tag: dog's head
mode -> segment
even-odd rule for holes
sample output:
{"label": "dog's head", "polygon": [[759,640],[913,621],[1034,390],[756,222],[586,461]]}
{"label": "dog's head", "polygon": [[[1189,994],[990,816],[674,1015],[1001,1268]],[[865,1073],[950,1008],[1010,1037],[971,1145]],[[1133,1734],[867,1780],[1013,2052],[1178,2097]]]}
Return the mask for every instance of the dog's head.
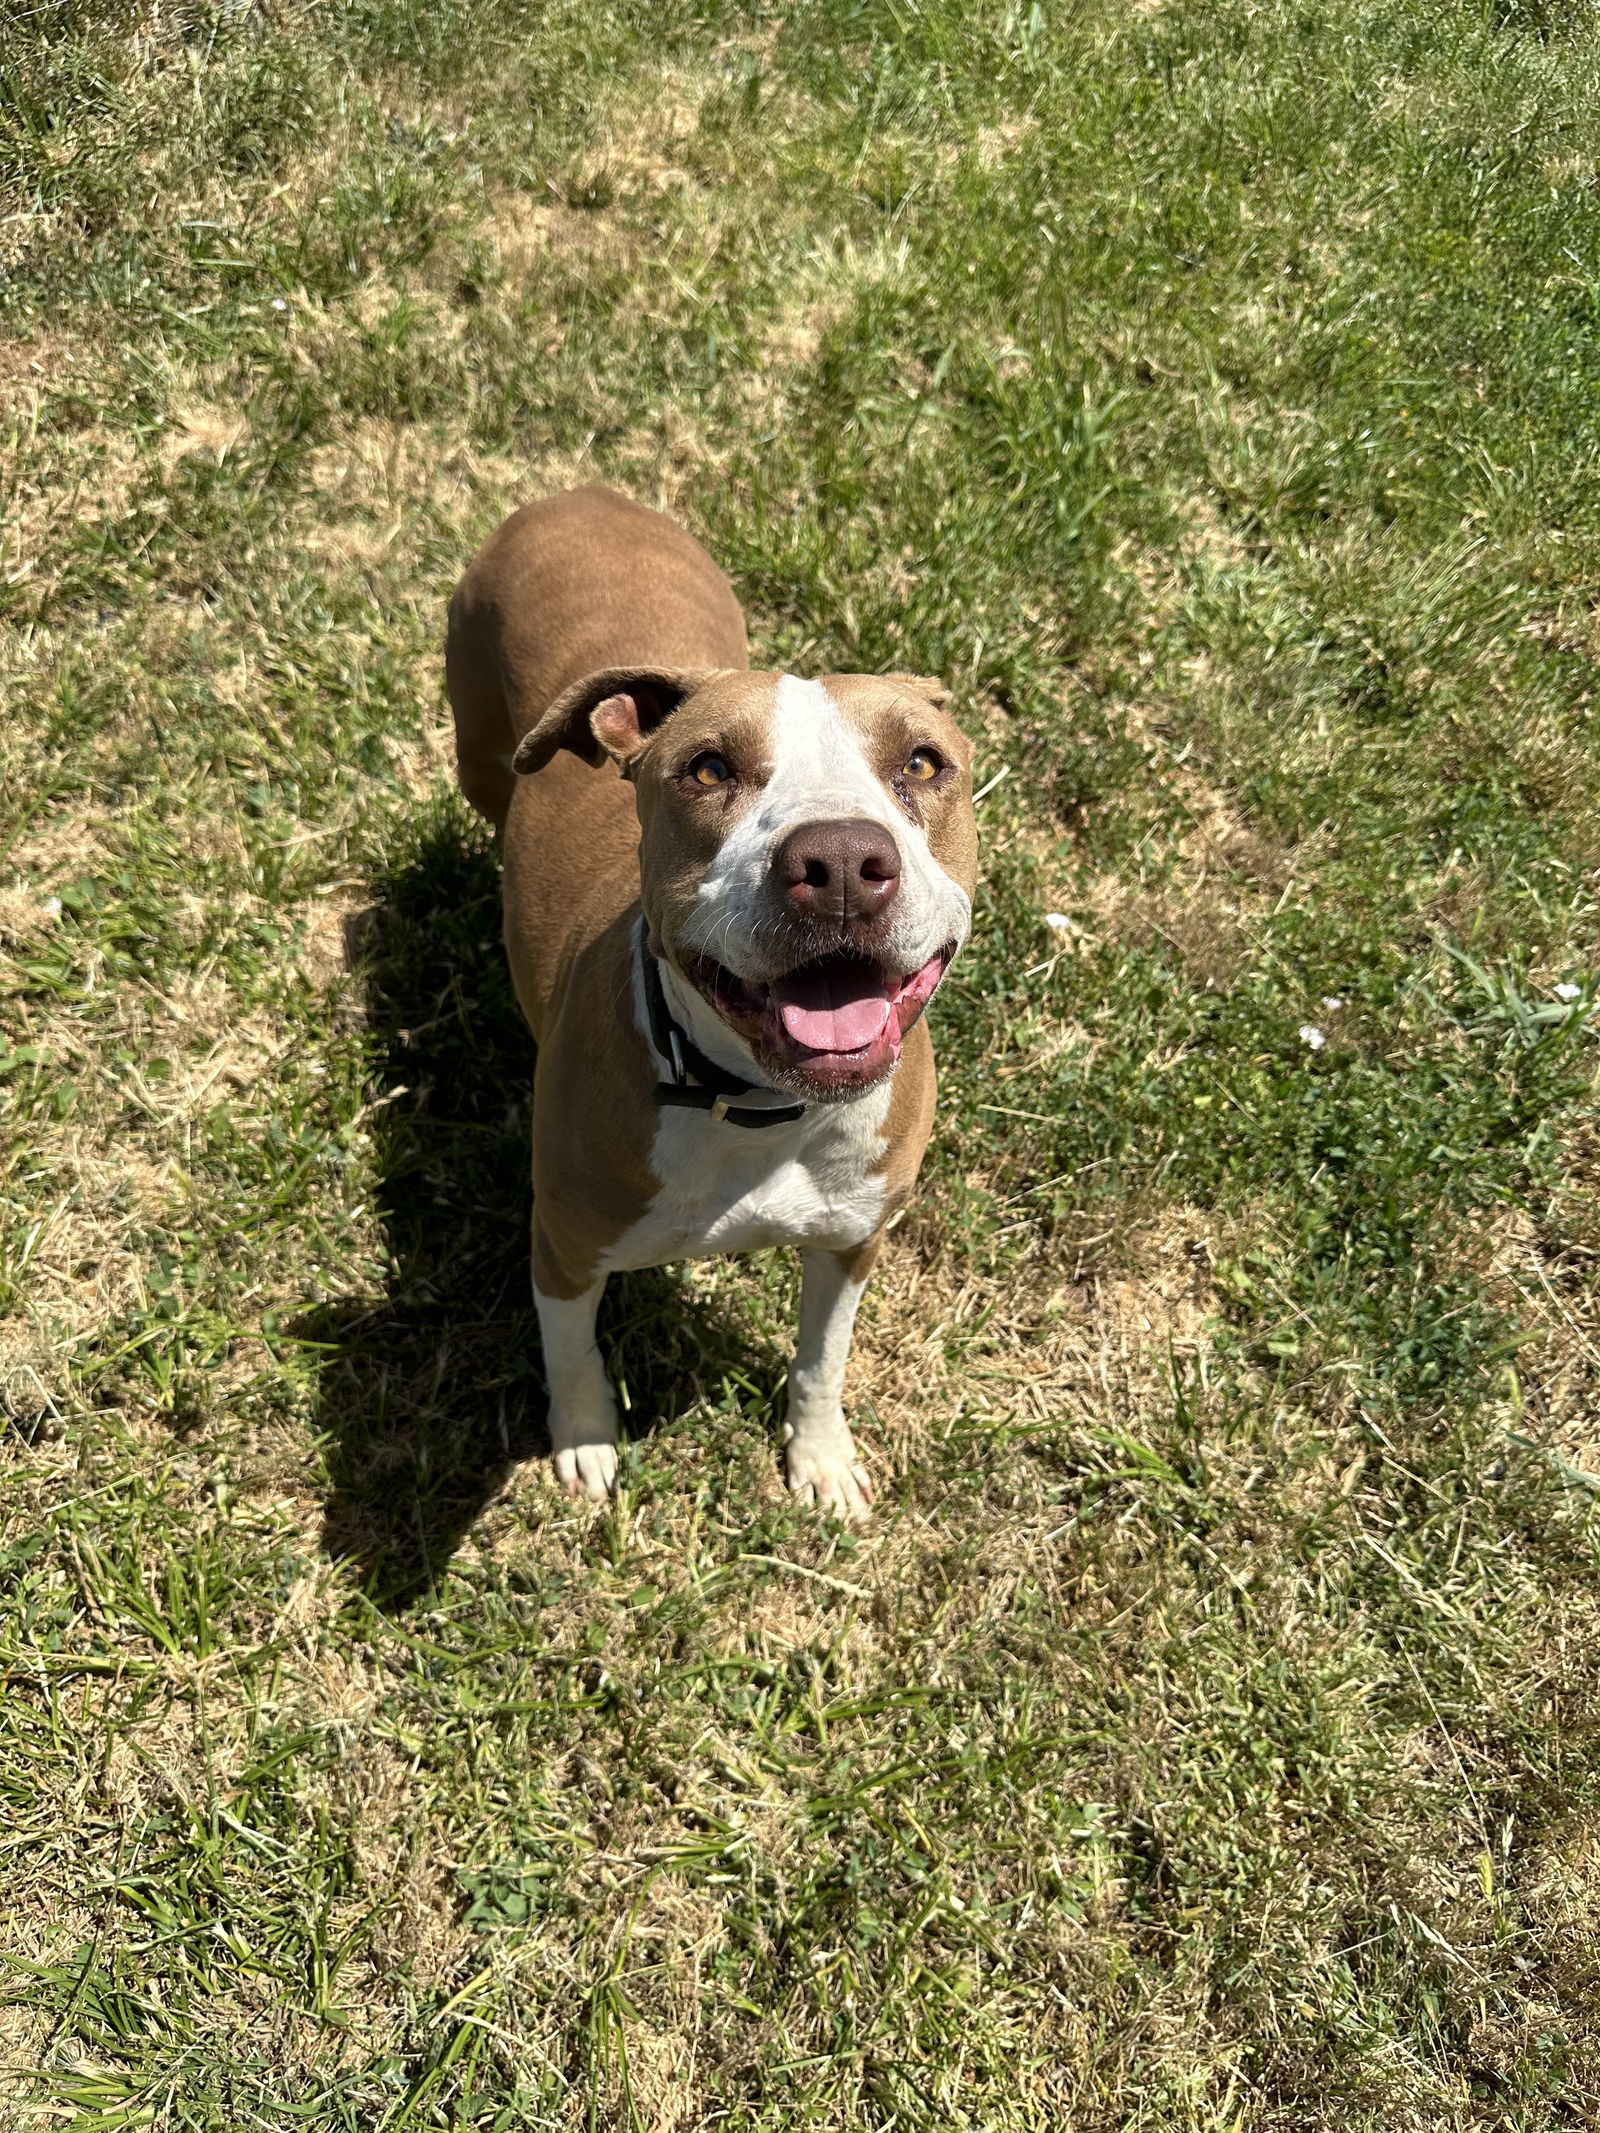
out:
{"label": "dog's head", "polygon": [[750,1049],[765,1080],[811,1098],[848,1098],[883,1080],[969,929],[976,860],[968,742],[945,708],[949,693],[934,681],[908,676],[830,676],[817,681],[770,673],[619,668],[592,675],[562,694],[520,743],[516,770],[537,771],[563,746],[596,764],[611,756],[635,786],[641,826],[641,884],[651,949],[679,970]]}

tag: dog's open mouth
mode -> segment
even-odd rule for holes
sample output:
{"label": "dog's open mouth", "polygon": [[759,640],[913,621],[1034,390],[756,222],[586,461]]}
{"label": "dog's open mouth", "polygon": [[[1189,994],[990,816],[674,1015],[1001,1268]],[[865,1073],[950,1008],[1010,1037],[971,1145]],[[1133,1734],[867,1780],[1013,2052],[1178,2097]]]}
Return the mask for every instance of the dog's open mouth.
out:
{"label": "dog's open mouth", "polygon": [[899,973],[876,961],[841,952],[815,959],[766,984],[744,980],[708,958],[699,960],[688,974],[721,1016],[751,1045],[764,1071],[780,1084],[820,1095],[849,1093],[879,1080],[897,1062],[903,1041],[937,988],[955,952],[952,941],[911,973]]}

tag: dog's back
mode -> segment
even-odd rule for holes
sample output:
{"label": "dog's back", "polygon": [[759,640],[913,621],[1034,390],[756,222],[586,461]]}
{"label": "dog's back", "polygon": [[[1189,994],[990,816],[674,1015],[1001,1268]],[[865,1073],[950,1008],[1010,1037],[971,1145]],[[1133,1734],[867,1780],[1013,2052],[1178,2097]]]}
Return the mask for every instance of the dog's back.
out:
{"label": "dog's back", "polygon": [[516,776],[511,765],[517,743],[562,691],[592,672],[634,664],[690,668],[746,669],[749,662],[743,617],[731,585],[697,541],[667,518],[608,489],[588,486],[529,505],[512,515],[478,552],[450,603],[446,660],[461,786],[468,801],[503,833],[508,951],[519,998],[536,1037],[541,1037],[562,969],[576,949],[598,936],[638,895],[637,818],[631,791],[610,762],[593,769],[565,749],[534,776]]}
{"label": "dog's back", "polygon": [[497,827],[504,827],[517,783],[511,765],[516,743],[563,690],[590,673],[631,664],[744,669],[749,665],[743,617],[729,581],[693,537],[663,516],[604,487],[590,486],[534,503],[512,514],[480,550],[451,599],[446,654],[447,680],[456,723],[458,769],[465,797]]}

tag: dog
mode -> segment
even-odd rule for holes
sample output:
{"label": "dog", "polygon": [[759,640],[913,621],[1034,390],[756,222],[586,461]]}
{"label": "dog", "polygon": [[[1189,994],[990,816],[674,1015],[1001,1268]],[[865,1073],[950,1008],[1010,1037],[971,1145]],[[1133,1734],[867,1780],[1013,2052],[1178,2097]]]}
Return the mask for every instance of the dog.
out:
{"label": "dog", "polygon": [[864,1518],[874,1493],[844,1417],[843,1386],[857,1308],[887,1227],[911,1194],[934,1116],[936,1074],[924,1011],[969,932],[977,864],[970,749],[938,681],[902,674],[806,677],[750,670],[744,620],[729,580],[687,531],[605,487],[585,487],[518,509],[477,553],[450,602],[446,662],[462,791],[501,837],[505,943],[517,995],[537,1045],[533,1117],[532,1278],[549,1385],[549,1428],[556,1474],[568,1493],[604,1501],[617,1479],[618,1407],[596,1343],[596,1314],[608,1274],[690,1258],[796,1246],[804,1273],[784,1427],[788,1484],[797,1497],[849,1521]]}

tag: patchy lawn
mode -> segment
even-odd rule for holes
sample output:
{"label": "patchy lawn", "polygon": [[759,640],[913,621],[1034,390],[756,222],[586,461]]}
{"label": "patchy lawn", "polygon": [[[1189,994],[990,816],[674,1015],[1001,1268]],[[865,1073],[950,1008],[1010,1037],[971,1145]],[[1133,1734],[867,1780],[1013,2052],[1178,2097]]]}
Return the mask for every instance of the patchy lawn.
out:
{"label": "patchy lawn", "polygon": [[[802,0],[37,3],[0,30],[0,1600],[1,2116],[92,2129],[1084,2129],[1525,2129],[1600,2125],[1600,1342],[1595,895],[1600,853],[1600,35],[1581,2]],[[979,744],[987,873],[974,940],[936,1010],[945,1099],[919,1208],[898,1230],[864,1317],[851,1391],[881,1515],[857,1538],[790,1507],[773,1447],[795,1276],[782,1258],[671,1269],[616,1284],[604,1333],[635,1429],[618,1504],[593,1516],[552,1492],[526,1269],[528,1048],[500,962],[493,848],[453,792],[439,667],[444,598],[475,544],[521,499],[598,477],[682,515],[737,577],[765,663],[942,672]]]}

